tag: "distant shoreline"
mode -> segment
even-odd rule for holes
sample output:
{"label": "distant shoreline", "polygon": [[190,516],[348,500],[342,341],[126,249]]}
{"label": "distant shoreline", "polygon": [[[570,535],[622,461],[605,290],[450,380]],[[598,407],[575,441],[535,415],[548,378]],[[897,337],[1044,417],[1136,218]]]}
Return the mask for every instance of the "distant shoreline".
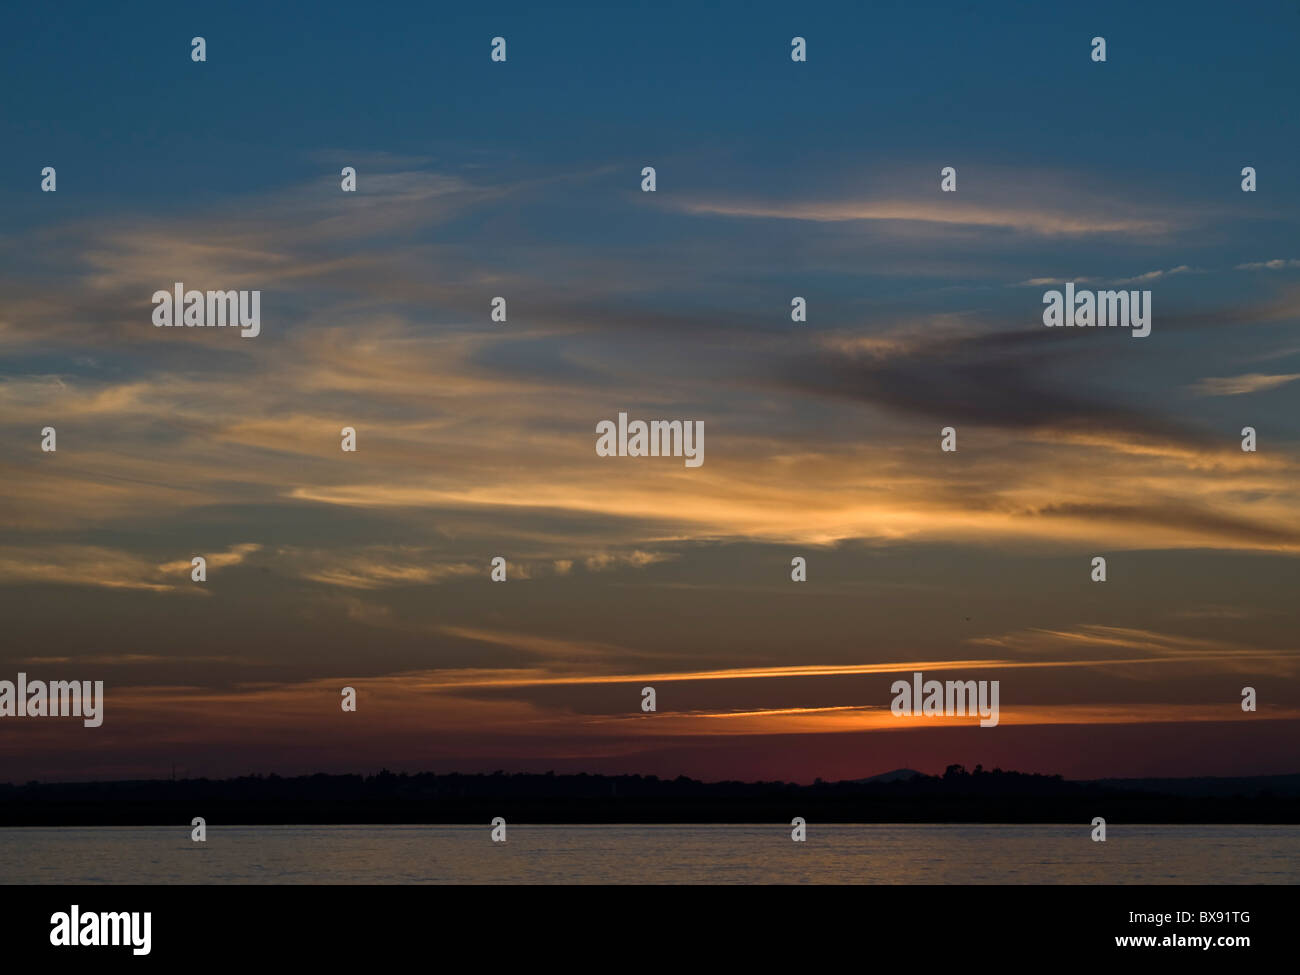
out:
{"label": "distant shoreline", "polygon": [[706,783],[681,777],[670,780],[651,776],[399,774],[243,777],[238,779],[0,785],[0,827],[97,826],[154,826],[187,824],[197,815],[213,825],[452,825],[488,823],[498,815],[510,822],[542,825],[787,824],[797,815],[810,822],[852,824],[1086,824],[1099,815],[1112,825],[1300,825],[1300,775],[1186,779],[1067,781],[1055,776],[952,768],[943,776],[928,776],[906,770],[862,780],[812,784],[723,782]]}
{"label": "distant shoreline", "polygon": [[944,804],[940,806],[899,808],[893,805],[830,808],[809,803],[747,804],[720,806],[657,808],[639,804],[614,809],[570,804],[547,806],[506,801],[492,804],[460,805],[408,803],[382,805],[292,803],[243,805],[218,802],[153,803],[146,805],[100,804],[36,805],[0,810],[0,828],[188,825],[194,816],[203,816],[210,826],[423,825],[482,825],[501,815],[510,823],[543,825],[725,825],[788,824],[794,816],[803,816],[808,822],[865,825],[1054,825],[1090,823],[1094,816],[1104,817],[1109,825],[1300,825],[1300,800],[1277,803],[1155,803],[1110,800],[1062,807],[1020,806],[1013,813],[1005,806]]}

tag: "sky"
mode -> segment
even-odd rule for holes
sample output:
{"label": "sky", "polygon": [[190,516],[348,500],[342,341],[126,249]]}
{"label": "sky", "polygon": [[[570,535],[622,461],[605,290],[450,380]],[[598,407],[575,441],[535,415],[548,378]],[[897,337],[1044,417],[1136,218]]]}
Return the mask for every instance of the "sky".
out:
{"label": "sky", "polygon": [[[432,4],[312,5],[310,16],[260,4],[20,7],[4,12],[0,80],[0,679],[104,680],[105,720],[0,719],[0,782],[331,771],[578,771],[808,782],[959,763],[1087,777],[1273,774],[1300,771],[1300,694],[1295,599],[1300,570],[1300,142],[1293,122],[1300,4],[1251,5],[819,4],[493,5],[490,12]],[[1151,291],[1152,331],[1043,328],[1043,293],[1065,283]],[[260,290],[262,332],[153,327],[151,295],[180,281],[188,288]],[[1001,721],[892,715],[890,684],[919,670],[932,679],[999,680]],[[618,416],[703,421],[705,461],[597,456],[596,425]],[[190,581],[192,556],[207,558],[207,581]],[[791,322],[792,297],[807,299],[807,323]],[[792,37],[806,38],[807,62],[790,60]],[[357,192],[341,191],[342,167],[357,170]],[[944,166],[956,168],[957,192],[940,191]],[[342,427],[357,430],[357,451],[340,450]],[[357,711],[340,709],[342,687],[357,689]],[[507,322],[490,320],[495,296],[507,298]],[[1242,688],[1256,688],[1258,711],[1242,712]],[[656,712],[642,712],[642,687],[656,687]],[[791,581],[792,558],[807,560],[807,582]],[[1107,581],[1091,581],[1093,557],[1107,559]],[[190,60],[192,37],[205,38],[207,61]]]}

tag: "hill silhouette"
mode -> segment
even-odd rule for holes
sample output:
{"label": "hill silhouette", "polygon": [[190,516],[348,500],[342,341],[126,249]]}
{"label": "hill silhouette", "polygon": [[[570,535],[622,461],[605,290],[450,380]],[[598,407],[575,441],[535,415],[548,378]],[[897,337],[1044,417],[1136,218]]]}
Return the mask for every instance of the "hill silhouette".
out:
{"label": "hill silhouette", "polygon": [[1115,823],[1300,823],[1300,775],[1223,779],[1162,779],[1069,781],[1061,776],[950,766],[941,777],[902,770],[867,779],[801,785],[787,782],[704,782],[681,776],[671,780],[642,775],[397,773],[242,777],[220,780],[194,779],[0,785],[0,826],[184,824],[200,814],[211,824],[483,823],[498,815],[517,823],[712,823],[787,822],[796,815],[818,822],[924,822],[1087,823],[1096,815]]}
{"label": "hill silhouette", "polygon": [[925,774],[912,769],[898,769],[891,771],[851,781],[861,783],[877,783],[890,782],[898,780],[908,780],[916,776],[921,776]]}

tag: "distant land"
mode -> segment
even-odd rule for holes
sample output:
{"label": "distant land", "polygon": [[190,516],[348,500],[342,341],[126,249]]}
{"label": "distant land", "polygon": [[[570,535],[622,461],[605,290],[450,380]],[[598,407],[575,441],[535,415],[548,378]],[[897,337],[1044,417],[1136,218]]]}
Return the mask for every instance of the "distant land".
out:
{"label": "distant land", "polygon": [[1060,776],[952,766],[941,777],[903,769],[863,779],[802,785],[782,782],[713,782],[634,775],[542,774],[396,774],[385,770],[373,775],[248,776],[222,780],[194,779],[0,785],[0,826],[188,825],[194,816],[203,816],[209,825],[414,824],[487,823],[497,815],[512,823],[588,824],[605,823],[787,823],[796,815],[812,822],[873,823],[1088,823],[1097,815],[1111,824],[1300,824],[1300,774],[1225,778],[1065,780]]}

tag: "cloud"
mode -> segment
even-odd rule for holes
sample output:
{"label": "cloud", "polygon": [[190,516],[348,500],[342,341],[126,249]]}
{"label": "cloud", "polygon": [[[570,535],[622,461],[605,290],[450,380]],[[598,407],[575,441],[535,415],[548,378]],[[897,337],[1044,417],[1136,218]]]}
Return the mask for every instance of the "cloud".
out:
{"label": "cloud", "polygon": [[[57,542],[43,545],[7,546],[0,550],[0,583],[87,586],[110,589],[130,589],[157,592],[182,592],[204,596],[207,592],[202,586],[191,582],[192,563],[189,558],[160,564],[135,553],[101,546]],[[205,555],[209,569],[238,565],[262,546],[256,543],[244,543],[224,551]]]}
{"label": "cloud", "polygon": [[[208,554],[200,553],[205,559],[208,569],[224,568],[241,564],[251,555],[262,550],[261,543],[243,543],[232,546],[228,550],[215,552]],[[159,571],[167,575],[178,574],[186,577],[192,570],[192,559],[183,559],[159,566]]]}
{"label": "cloud", "polygon": [[808,352],[789,356],[779,365],[781,383],[810,393],[856,401],[929,418],[1014,429],[1048,428],[1071,432],[1115,432],[1156,437],[1176,443],[1204,445],[1204,438],[1147,410],[1128,408],[1114,397],[1078,392],[1048,379],[1042,366],[1054,353],[1065,358],[1082,354],[1077,344],[1062,351],[1048,344],[1040,329],[987,331],[919,330],[906,339],[882,348],[866,347],[833,338]]}
{"label": "cloud", "polygon": [[605,551],[587,557],[582,561],[588,571],[598,572],[620,567],[641,568],[664,561],[669,561],[677,557],[675,553],[652,552],[635,550],[628,552],[611,552]]}
{"label": "cloud", "polygon": [[[757,735],[911,731],[921,728],[965,728],[979,725],[980,714],[965,716],[894,716],[887,706],[871,707],[838,706],[834,707],[765,709],[746,711],[691,711],[656,717],[656,733],[668,735]],[[1138,725],[1199,722],[1249,721],[1252,717],[1231,709],[1197,704],[1144,704],[1136,705],[1006,705],[999,707],[999,726],[1096,725],[1127,724]],[[1278,708],[1267,714],[1270,719],[1294,720],[1300,717],[1300,709]],[[601,718],[598,723],[612,725],[633,725],[637,716]]]}
{"label": "cloud", "polygon": [[1014,283],[1011,287],[1019,287],[1026,286],[1033,287],[1056,286],[1065,284],[1072,281],[1077,284],[1090,283],[1098,279],[1082,276],[1077,276],[1069,278],[1037,277]]}
{"label": "cloud", "polygon": [[346,547],[310,550],[291,548],[282,549],[278,552],[280,568],[293,575],[326,586],[359,590],[376,590],[397,587],[429,586],[454,579],[486,574],[486,567],[463,562],[439,561],[437,555],[429,549],[409,546],[368,546],[363,548]]}
{"label": "cloud", "polygon": [[[1049,631],[1033,631],[1001,637],[975,638],[968,642],[1021,651],[1028,649],[1048,650],[1056,643],[1142,650],[1144,656],[1106,657],[1051,657],[1044,659],[977,658],[852,664],[777,665],[676,671],[576,673],[544,669],[503,669],[499,671],[429,671],[406,675],[413,685],[432,690],[453,690],[490,687],[507,688],[625,684],[632,685],[684,682],[838,678],[848,676],[907,674],[918,672],[1008,671],[1034,669],[1138,667],[1217,663],[1232,671],[1246,664],[1282,663],[1293,666],[1300,663],[1300,655],[1294,651],[1263,650],[1195,645],[1181,649],[1158,641],[1127,644],[1121,640],[1107,641],[1103,632],[1092,638],[1071,639],[1071,635]],[[561,649],[553,641],[541,641],[533,652]],[[490,640],[513,646],[517,637]],[[619,658],[609,655],[610,663]]]}
{"label": "cloud", "polygon": [[773,203],[749,200],[685,201],[676,206],[690,214],[753,219],[772,219],[826,223],[858,221],[884,221],[913,222],[1012,230],[1046,236],[1072,236],[1114,234],[1155,235],[1168,233],[1174,225],[1168,220],[1154,217],[1136,217],[1092,216],[1083,208],[1059,210],[1021,206],[963,203],[945,200],[836,200],[816,202]]}
{"label": "cloud", "polygon": [[1277,270],[1300,267],[1300,260],[1294,259],[1273,259],[1268,261],[1247,263],[1236,265],[1235,269],[1240,270]]}
{"label": "cloud", "polygon": [[1146,282],[1181,274],[1196,274],[1204,272],[1185,265],[1180,265],[1169,269],[1149,271],[1130,278],[1120,279],[1114,283],[1120,284],[1126,284]]}
{"label": "cloud", "polygon": [[[644,655],[642,651],[604,642],[545,637],[537,634],[489,630],[477,627],[448,625],[439,627],[440,632],[453,636],[533,654],[561,665],[567,661],[583,660],[622,661]],[[455,686],[466,686],[458,681]]]}
{"label": "cloud", "polygon": [[[1148,629],[1097,624],[1083,624],[1070,629],[1032,628],[1002,635],[971,638],[967,642],[973,646],[998,648],[1019,654],[1035,655],[1054,662],[1058,653],[1075,654],[1084,649],[1110,654],[1117,650],[1129,650],[1148,655],[1147,662],[1177,663],[1188,671],[1192,666],[1227,672],[1266,672],[1285,676],[1300,672],[1300,649],[1261,648],[1226,640],[1166,633]],[[1125,660],[1099,658],[1094,662],[1096,666],[1139,663],[1141,657]],[[1244,618],[1240,615],[1227,616],[1212,614],[1216,618]],[[1178,615],[1188,618],[1198,618],[1191,613]]]}
{"label": "cloud", "polygon": [[1199,396],[1226,396],[1247,394],[1276,388],[1300,378],[1300,373],[1290,374],[1268,374],[1253,373],[1230,377],[1212,377],[1202,379],[1190,387]]}
{"label": "cloud", "polygon": [[1184,265],[1179,265],[1170,269],[1148,271],[1131,277],[1111,279],[1092,276],[1075,276],[1066,278],[1054,277],[1037,277],[1013,283],[1012,287],[1030,287],[1059,286],[1071,282],[1076,284],[1097,283],[1116,285],[1142,283],[1182,274],[1204,274],[1203,270]]}
{"label": "cloud", "polygon": [[45,665],[74,663],[119,666],[153,665],[161,663],[175,663],[180,662],[186,665],[202,663],[219,663],[245,666],[257,662],[252,658],[230,655],[189,655],[178,657],[155,654],[127,653],[111,653],[74,656],[39,656],[22,658],[21,662],[25,664]]}

